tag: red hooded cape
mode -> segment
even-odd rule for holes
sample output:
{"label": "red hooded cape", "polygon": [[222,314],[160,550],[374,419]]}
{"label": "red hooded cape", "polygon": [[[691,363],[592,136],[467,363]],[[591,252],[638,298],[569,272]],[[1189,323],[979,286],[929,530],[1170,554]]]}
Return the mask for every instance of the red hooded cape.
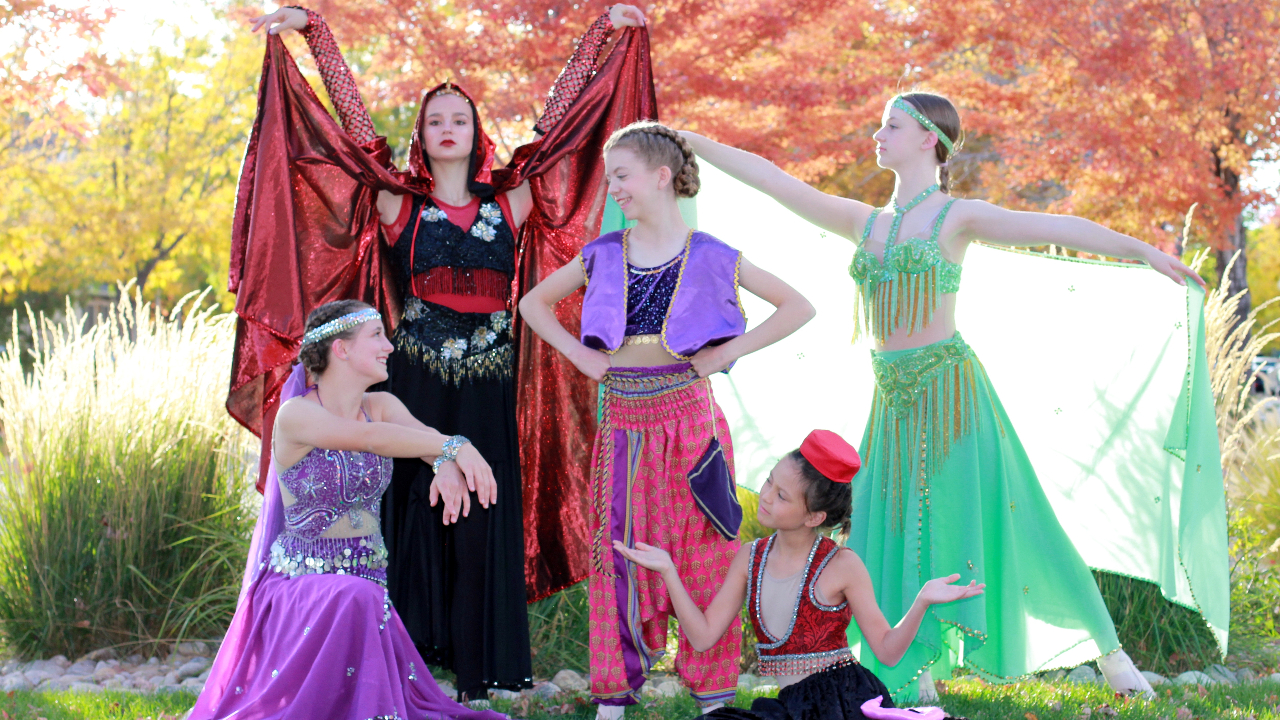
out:
{"label": "red hooded cape", "polygon": [[[400,194],[422,191],[423,175],[393,173],[385,138],[357,146],[318,100],[278,36],[269,36],[259,92],[258,113],[245,156],[233,224],[229,289],[236,294],[237,332],[227,407],[232,416],[263,439],[262,468],[269,462],[270,433],[281,387],[297,354],[307,315],[317,306],[336,299],[359,298],[380,309],[391,331],[400,314],[399,294],[382,244],[374,194],[382,188]],[[647,29],[627,28],[562,120],[543,138],[517,150],[509,166],[492,171],[492,184],[499,193],[529,180],[535,207],[519,232],[514,299],[573,258],[599,231],[605,198],[602,146],[613,131],[639,119],[657,119]],[[587,505],[590,458],[595,428],[596,386],[519,322],[516,327],[518,400],[517,406],[524,491],[526,578],[531,602],[584,579],[588,573]],[[560,320],[571,333],[579,333],[581,291],[556,308]]]}

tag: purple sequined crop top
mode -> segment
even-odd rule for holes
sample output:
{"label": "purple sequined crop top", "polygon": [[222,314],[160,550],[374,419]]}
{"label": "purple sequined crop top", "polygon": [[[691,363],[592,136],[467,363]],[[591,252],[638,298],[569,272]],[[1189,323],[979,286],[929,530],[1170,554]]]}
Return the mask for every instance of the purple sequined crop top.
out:
{"label": "purple sequined crop top", "polygon": [[684,252],[661,266],[650,268],[639,268],[627,262],[628,280],[627,295],[626,336],[644,335],[661,333],[683,264]]}
{"label": "purple sequined crop top", "polygon": [[353,528],[362,530],[365,519],[360,511],[368,511],[374,518],[370,533],[377,533],[381,498],[390,482],[393,464],[392,459],[371,453],[314,448],[298,462],[279,473],[280,482],[296,498],[296,502],[285,509],[285,531],[309,539],[317,539],[344,514],[349,516]]}

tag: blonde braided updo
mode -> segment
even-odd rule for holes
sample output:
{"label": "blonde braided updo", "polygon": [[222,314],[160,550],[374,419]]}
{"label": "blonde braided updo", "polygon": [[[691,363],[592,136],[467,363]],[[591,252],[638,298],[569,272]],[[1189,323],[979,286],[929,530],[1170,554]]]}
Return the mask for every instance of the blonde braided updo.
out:
{"label": "blonde braided updo", "polygon": [[665,165],[672,173],[672,186],[677,197],[693,198],[700,190],[699,168],[692,146],[673,129],[653,121],[641,121],[629,125],[614,132],[604,146],[604,153],[616,148],[624,148],[634,151],[652,170]]}

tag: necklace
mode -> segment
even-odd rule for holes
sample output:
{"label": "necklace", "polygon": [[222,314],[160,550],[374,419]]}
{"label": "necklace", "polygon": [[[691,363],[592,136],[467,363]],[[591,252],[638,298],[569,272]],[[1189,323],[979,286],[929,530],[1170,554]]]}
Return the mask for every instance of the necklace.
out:
{"label": "necklace", "polygon": [[934,184],[922,192],[901,208],[898,205],[896,192],[891,198],[887,208],[894,214],[890,230],[885,242],[886,252],[897,240],[902,220],[906,213],[921,203],[939,189],[939,185]]}

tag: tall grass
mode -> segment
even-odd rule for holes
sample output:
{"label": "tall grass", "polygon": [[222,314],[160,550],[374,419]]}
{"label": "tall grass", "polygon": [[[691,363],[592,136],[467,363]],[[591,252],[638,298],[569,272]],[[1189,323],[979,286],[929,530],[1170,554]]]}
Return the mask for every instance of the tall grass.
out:
{"label": "tall grass", "polygon": [[4,455],[0,462],[0,630],[12,649],[24,656],[75,655],[101,646],[141,646],[188,637],[220,638],[233,610],[253,519],[248,477],[257,453],[252,437],[230,419],[222,406],[232,349],[233,319],[204,305],[208,293],[187,296],[165,317],[129,285],[122,287],[118,304],[92,322],[69,305],[63,321],[27,312],[31,341],[19,343],[19,315],[12,316],[14,341],[0,354],[0,418]]}

